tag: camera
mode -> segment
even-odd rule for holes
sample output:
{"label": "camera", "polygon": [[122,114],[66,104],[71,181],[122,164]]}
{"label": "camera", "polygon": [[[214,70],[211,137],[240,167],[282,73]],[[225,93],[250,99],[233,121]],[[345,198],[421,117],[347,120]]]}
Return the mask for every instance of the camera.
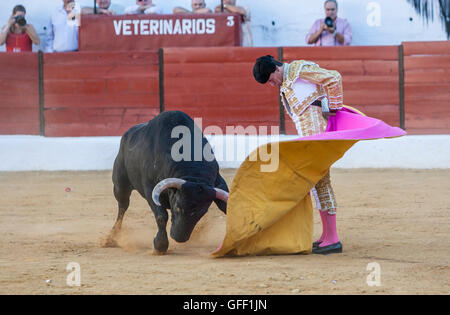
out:
{"label": "camera", "polygon": [[27,24],[25,17],[21,15],[19,15],[15,17],[15,23],[16,23],[21,26],[23,27],[24,26]]}
{"label": "camera", "polygon": [[334,27],[333,26],[333,21],[331,17],[326,17],[325,20],[325,25],[330,28]]}

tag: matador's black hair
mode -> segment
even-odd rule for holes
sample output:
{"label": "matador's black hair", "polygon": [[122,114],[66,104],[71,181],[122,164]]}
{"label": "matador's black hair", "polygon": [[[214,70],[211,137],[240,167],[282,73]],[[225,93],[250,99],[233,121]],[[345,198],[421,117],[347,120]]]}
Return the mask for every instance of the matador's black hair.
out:
{"label": "matador's black hair", "polygon": [[271,74],[271,73],[275,72],[277,66],[282,66],[282,63],[276,60],[273,56],[269,55],[266,55],[261,57],[257,59],[253,68],[253,74],[257,82],[264,84],[268,81]]}

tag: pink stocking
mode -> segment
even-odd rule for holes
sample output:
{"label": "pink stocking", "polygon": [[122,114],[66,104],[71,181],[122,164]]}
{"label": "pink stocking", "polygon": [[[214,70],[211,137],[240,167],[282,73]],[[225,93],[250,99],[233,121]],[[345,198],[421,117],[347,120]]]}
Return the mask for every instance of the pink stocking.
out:
{"label": "pink stocking", "polygon": [[322,227],[322,233],[320,237],[316,242],[322,242],[324,241],[326,237],[327,227],[327,220],[326,222],[327,211],[321,211],[319,210],[320,215],[321,219]]}
{"label": "pink stocking", "polygon": [[[337,234],[336,219],[336,213],[332,214],[330,214],[326,211],[322,212],[324,213],[326,223],[324,228],[324,232],[322,235],[325,233],[325,237],[321,244],[320,243],[319,247],[322,247],[330,245],[339,242],[339,239]],[[325,232],[326,229],[326,234]]]}

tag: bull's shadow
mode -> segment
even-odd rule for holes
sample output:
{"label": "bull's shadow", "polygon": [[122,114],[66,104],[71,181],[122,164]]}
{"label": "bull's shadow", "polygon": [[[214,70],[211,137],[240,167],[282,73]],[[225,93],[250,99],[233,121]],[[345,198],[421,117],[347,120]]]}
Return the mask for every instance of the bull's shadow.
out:
{"label": "bull's shadow", "polygon": [[170,235],[176,242],[187,242],[195,226],[208,210],[211,204],[215,202],[220,210],[226,213],[226,204],[228,196],[228,188],[226,183],[219,172],[219,167],[208,141],[192,119],[185,113],[178,111],[168,111],[162,113],[147,123],[137,125],[131,128],[122,136],[119,152],[114,162],[113,173],[114,195],[118,203],[118,217],[104,246],[109,247],[117,246],[116,237],[121,228],[124,215],[129,206],[131,192],[136,189],[142,197],[146,199],[155,216],[158,231],[154,239],[154,254],[163,254],[167,252],[169,244],[166,228],[168,220],[168,208],[171,213],[171,224]]}

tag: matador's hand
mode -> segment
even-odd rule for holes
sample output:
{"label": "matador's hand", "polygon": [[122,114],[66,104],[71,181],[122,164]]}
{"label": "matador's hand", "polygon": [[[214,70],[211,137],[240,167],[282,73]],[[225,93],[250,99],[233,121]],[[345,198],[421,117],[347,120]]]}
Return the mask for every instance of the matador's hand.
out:
{"label": "matador's hand", "polygon": [[325,120],[329,120],[327,119],[331,116],[336,116],[336,112],[335,111],[331,111],[329,112],[322,112],[322,116],[323,116]]}
{"label": "matador's hand", "polygon": [[328,102],[328,98],[326,97],[325,97],[321,99],[321,103],[322,115],[327,121],[330,116],[335,116],[337,112],[330,110]]}

